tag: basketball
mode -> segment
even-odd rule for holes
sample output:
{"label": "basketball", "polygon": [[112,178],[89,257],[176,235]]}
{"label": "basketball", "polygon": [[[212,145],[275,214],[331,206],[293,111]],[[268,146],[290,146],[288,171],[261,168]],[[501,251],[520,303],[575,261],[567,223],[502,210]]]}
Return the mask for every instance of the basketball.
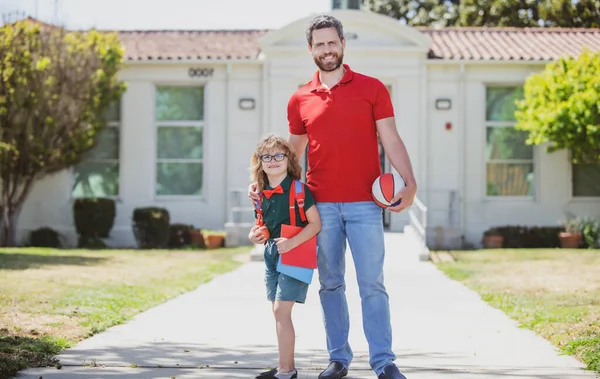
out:
{"label": "basketball", "polygon": [[402,177],[395,173],[384,173],[377,178],[373,183],[372,188],[372,196],[374,200],[380,207],[385,208],[398,205],[401,201],[400,200],[393,204],[391,202],[394,196],[403,189],[405,188],[405,183]]}

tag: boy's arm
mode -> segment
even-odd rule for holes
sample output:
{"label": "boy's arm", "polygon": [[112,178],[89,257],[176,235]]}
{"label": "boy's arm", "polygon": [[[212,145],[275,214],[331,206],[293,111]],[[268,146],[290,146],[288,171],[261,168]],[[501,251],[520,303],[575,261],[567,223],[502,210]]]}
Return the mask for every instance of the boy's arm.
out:
{"label": "boy's arm", "polygon": [[308,223],[299,233],[290,239],[280,238],[275,239],[280,254],[286,253],[305,242],[317,234],[321,229],[321,219],[318,211],[316,205],[313,205],[305,211]]}

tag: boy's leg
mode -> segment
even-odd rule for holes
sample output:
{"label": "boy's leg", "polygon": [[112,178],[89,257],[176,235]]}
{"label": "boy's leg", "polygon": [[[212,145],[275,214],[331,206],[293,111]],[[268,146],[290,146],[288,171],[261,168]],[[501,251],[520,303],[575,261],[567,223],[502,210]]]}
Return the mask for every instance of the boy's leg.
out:
{"label": "boy's leg", "polygon": [[384,236],[381,209],[373,202],[359,202],[355,203],[344,203],[344,214],[349,244],[353,256],[361,300],[363,327],[366,338],[369,345],[370,359],[370,365],[377,375],[381,374],[385,366],[391,364],[396,357],[392,350],[392,333],[390,320],[389,299],[384,284],[383,270],[384,258]]}
{"label": "boy's leg", "polygon": [[276,322],[276,326],[279,354],[279,363],[278,368],[280,372],[285,373],[292,372],[295,368],[294,356],[295,336],[295,331],[292,321],[291,314],[294,303],[293,301],[281,301],[277,300],[274,304],[273,310]]}
{"label": "boy's leg", "polygon": [[319,293],[320,297],[326,334],[326,339],[330,362],[339,362],[347,369],[352,359],[352,351],[348,343],[349,325],[348,308],[345,293],[345,283],[344,279],[345,265],[346,237],[340,203],[317,202],[317,206],[322,222],[322,228],[317,236],[318,252],[318,269],[320,285]]}

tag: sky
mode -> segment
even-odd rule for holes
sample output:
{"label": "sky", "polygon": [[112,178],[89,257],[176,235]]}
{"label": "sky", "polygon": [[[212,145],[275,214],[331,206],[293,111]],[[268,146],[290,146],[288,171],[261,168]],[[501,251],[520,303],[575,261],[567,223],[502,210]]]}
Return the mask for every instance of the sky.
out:
{"label": "sky", "polygon": [[[6,15],[17,12],[40,19],[41,21],[63,25],[70,29],[86,29],[90,28],[126,30],[145,29],[275,29],[311,14],[327,12],[331,9],[331,0],[0,0],[0,14],[6,22]],[[9,21],[16,20],[9,17]]]}

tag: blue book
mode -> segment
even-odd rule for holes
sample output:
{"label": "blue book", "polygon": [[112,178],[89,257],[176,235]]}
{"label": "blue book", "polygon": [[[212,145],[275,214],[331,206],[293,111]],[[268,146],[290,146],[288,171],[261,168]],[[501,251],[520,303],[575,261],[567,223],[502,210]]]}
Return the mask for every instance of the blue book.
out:
{"label": "blue book", "polygon": [[281,255],[280,255],[277,267],[277,271],[281,273],[296,279],[305,283],[310,284],[312,280],[314,272],[314,269],[301,267],[282,264],[281,259]]}

